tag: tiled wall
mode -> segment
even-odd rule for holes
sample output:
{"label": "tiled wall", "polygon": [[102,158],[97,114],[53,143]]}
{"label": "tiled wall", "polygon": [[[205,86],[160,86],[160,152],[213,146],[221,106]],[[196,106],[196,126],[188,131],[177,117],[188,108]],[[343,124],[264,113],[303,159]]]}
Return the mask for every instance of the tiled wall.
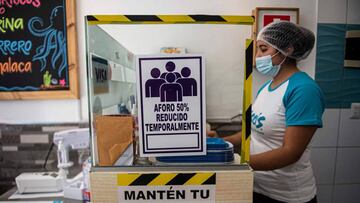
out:
{"label": "tiled wall", "polygon": [[[53,148],[48,160],[46,169],[42,168],[48,151],[53,139],[53,135],[56,131],[79,128],[83,128],[88,126],[88,123],[76,123],[72,124],[41,125],[14,125],[0,124],[0,194],[1,194],[15,185],[14,180],[16,176],[23,172],[30,172],[46,170],[53,171],[57,171],[57,163],[56,146]],[[81,169],[78,163],[78,152],[70,151],[70,160],[74,162],[74,165],[71,169],[70,173],[72,174],[77,172]]]}
{"label": "tiled wall", "polygon": [[360,120],[351,119],[351,111],[349,108],[352,102],[360,103],[360,69],[351,69],[344,67],[345,34],[347,30],[360,30],[360,15],[359,11],[360,5],[360,0],[319,0],[316,73],[315,78],[323,90],[325,94],[327,104],[323,119],[324,127],[318,130],[312,143],[313,147],[312,152],[312,162],[318,186],[318,197],[319,203],[360,203]]}

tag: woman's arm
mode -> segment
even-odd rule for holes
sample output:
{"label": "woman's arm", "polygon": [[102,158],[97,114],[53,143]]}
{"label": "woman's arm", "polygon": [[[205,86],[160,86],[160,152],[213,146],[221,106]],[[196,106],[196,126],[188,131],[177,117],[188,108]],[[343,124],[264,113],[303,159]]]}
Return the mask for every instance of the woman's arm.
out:
{"label": "woman's arm", "polygon": [[[239,132],[238,132],[234,134],[229,136],[223,137],[224,140],[229,142],[233,144],[235,146],[237,146],[241,144],[241,136],[242,134],[240,130]],[[215,131],[209,131],[207,130],[206,132],[208,137],[218,137],[217,132]]]}
{"label": "woman's arm", "polygon": [[242,135],[241,131],[238,132],[232,135],[224,137],[223,139],[226,141],[230,142],[231,143],[235,146],[237,146],[241,144],[241,135]]}
{"label": "woman's arm", "polygon": [[313,136],[317,128],[316,126],[291,126],[286,128],[285,133],[283,144],[280,148],[258,154],[252,155],[250,157],[250,166],[255,170],[272,170],[279,169],[294,163],[300,159],[303,153],[307,147]]}

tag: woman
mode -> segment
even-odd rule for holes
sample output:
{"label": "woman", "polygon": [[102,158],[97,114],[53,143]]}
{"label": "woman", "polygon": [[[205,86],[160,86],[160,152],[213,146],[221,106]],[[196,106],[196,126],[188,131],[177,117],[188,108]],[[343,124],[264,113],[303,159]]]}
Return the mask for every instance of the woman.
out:
{"label": "woman", "polygon": [[[262,86],[259,90],[252,108],[252,124],[250,152],[250,164],[254,171],[254,203],[263,203],[282,202],[297,203],[316,202],[316,185],[310,161],[310,150],[308,146],[317,128],[322,127],[322,116],[324,109],[323,94],[315,82],[305,73],[300,71],[297,66],[297,62],[307,57],[313,48],[315,39],[313,33],[306,29],[289,22],[280,21],[268,25],[261,30],[257,39],[256,68],[258,72],[272,78]],[[224,139],[236,144],[240,144],[242,134],[238,133]]]}

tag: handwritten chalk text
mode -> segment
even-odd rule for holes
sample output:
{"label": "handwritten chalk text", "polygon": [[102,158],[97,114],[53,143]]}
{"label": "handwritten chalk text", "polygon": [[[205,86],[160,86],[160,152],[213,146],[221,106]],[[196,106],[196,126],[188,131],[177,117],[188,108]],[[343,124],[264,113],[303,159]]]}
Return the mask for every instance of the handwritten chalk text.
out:
{"label": "handwritten chalk text", "polygon": [[0,75],[2,76],[7,73],[31,73],[32,71],[32,63],[31,61],[23,62],[13,62],[11,57],[8,57],[8,61],[4,62],[0,62]]}
{"label": "handwritten chalk text", "polygon": [[17,30],[23,30],[24,28],[24,20],[21,18],[11,18],[3,17],[1,18],[0,19],[0,32],[5,33],[10,30],[11,31],[13,32]]}
{"label": "handwritten chalk text", "polygon": [[21,53],[27,55],[29,55],[32,48],[32,42],[29,40],[21,40],[17,41],[5,40],[0,40],[0,53],[4,55],[9,55],[7,54],[13,55],[16,53]]}
{"label": "handwritten chalk text", "polygon": [[4,14],[6,12],[6,8],[10,8],[10,9],[14,7],[15,6],[21,6],[30,5],[37,8],[41,6],[41,1],[39,0],[0,0],[0,14]]}

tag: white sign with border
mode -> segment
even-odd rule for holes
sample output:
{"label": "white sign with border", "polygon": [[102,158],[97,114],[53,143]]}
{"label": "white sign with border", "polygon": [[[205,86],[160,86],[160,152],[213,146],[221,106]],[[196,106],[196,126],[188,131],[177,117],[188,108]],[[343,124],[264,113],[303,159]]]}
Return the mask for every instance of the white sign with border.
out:
{"label": "white sign with border", "polygon": [[145,56],[137,56],[136,70],[137,72],[137,90],[139,101],[139,126],[140,156],[144,157],[157,156],[175,156],[202,155],[206,154],[206,139],[205,78],[205,69],[202,55],[147,55]]}
{"label": "white sign with border", "polygon": [[118,192],[118,202],[125,203],[129,202],[156,203],[204,203],[215,203],[215,194],[216,190],[215,185],[192,185],[188,186],[182,185],[178,185],[174,186],[135,186],[119,187]]}

